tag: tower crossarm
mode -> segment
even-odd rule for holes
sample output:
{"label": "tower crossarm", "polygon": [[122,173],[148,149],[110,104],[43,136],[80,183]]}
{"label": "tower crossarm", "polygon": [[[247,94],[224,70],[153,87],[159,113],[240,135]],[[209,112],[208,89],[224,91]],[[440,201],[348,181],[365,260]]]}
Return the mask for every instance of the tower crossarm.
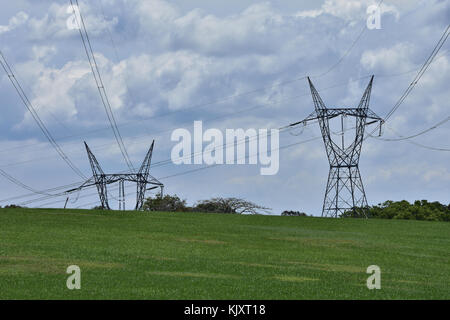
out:
{"label": "tower crossarm", "polygon": [[149,184],[155,185],[158,186],[163,186],[163,183],[162,183],[154,177],[149,174],[146,180],[146,183]]}
{"label": "tower crossarm", "polygon": [[382,118],[375,114],[372,110],[368,109],[354,108],[328,108],[325,116],[326,116],[327,119],[331,119],[340,116],[350,116],[360,118],[364,118],[382,121]]}
{"label": "tower crossarm", "polygon": [[296,126],[301,124],[305,125],[309,122],[316,120],[323,119],[329,120],[339,116],[353,116],[353,117],[370,119],[375,120],[366,124],[371,124],[371,123],[379,121],[384,124],[384,120],[376,114],[370,109],[365,110],[360,108],[328,108],[319,116],[316,111],[314,111],[304,119],[300,121],[295,122],[284,127],[282,129]]}
{"label": "tower crossarm", "polygon": [[307,123],[311,121],[317,120],[321,117],[319,116],[318,116],[316,111],[314,111],[304,119],[288,125],[280,129],[282,129],[292,127],[294,127],[300,124],[306,125]]}
{"label": "tower crossarm", "polygon": [[66,194],[69,194],[80,190],[88,187],[95,186],[96,184],[94,177],[91,177],[91,178],[87,180],[80,186],[76,188],[75,188],[65,191]]}
{"label": "tower crossarm", "polygon": [[[151,184],[157,186],[164,186],[161,182],[149,174],[145,180],[136,173],[127,174],[129,173],[125,173],[123,174],[101,174],[97,176],[99,180],[103,179],[103,183],[107,185],[115,183],[120,181],[137,182],[143,182],[147,184]],[[95,186],[97,183],[94,177],[89,178],[91,179],[86,180],[83,184],[76,188],[65,191],[67,194],[71,193],[90,187]]]}

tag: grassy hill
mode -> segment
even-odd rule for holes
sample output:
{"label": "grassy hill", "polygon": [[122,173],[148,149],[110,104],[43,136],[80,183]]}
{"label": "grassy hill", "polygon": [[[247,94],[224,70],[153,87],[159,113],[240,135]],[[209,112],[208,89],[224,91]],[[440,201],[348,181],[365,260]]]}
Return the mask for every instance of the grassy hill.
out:
{"label": "grassy hill", "polygon": [[[181,213],[106,212],[83,210],[15,209],[0,209],[0,299],[214,299],[450,299],[450,223],[389,220],[329,219],[304,217],[245,216],[234,215]],[[66,268],[73,263],[81,268],[81,290],[67,290],[66,285]],[[366,286],[366,267],[374,264],[381,268],[381,290],[368,290]]]}

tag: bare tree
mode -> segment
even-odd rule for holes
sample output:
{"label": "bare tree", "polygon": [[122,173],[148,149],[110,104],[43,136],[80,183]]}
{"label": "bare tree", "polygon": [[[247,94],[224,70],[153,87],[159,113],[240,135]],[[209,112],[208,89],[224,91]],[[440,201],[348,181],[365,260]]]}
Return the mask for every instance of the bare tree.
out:
{"label": "bare tree", "polygon": [[260,211],[267,213],[270,212],[271,209],[256,204],[252,202],[237,198],[219,198],[213,198],[209,200],[203,200],[198,202],[194,209],[195,211],[208,212],[220,213],[237,214],[260,214]]}

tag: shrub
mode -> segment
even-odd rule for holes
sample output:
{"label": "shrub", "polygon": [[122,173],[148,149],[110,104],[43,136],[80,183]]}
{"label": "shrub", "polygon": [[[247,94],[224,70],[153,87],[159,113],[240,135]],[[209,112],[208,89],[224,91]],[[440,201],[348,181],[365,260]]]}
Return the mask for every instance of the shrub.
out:
{"label": "shrub", "polygon": [[[405,200],[395,202],[394,201],[389,200],[375,206],[368,207],[365,211],[368,218],[400,219],[413,220],[440,221],[450,221],[450,205],[444,205],[438,202],[429,202],[426,200],[418,200],[411,204]],[[343,214],[342,217],[355,217],[359,218],[364,217],[363,211],[351,210]]]}
{"label": "shrub", "polygon": [[188,211],[191,209],[186,206],[186,200],[182,200],[176,195],[169,195],[161,196],[161,194],[157,194],[154,198],[150,197],[146,199],[143,206],[143,210],[148,211],[160,211],[173,212]]}
{"label": "shrub", "polygon": [[258,214],[262,211],[267,213],[270,209],[256,204],[252,202],[237,198],[214,198],[212,199],[199,201],[193,209],[194,211],[203,212],[214,213],[237,214]]}
{"label": "shrub", "polygon": [[287,210],[286,210],[281,213],[281,216],[307,216],[307,214],[303,212]]}

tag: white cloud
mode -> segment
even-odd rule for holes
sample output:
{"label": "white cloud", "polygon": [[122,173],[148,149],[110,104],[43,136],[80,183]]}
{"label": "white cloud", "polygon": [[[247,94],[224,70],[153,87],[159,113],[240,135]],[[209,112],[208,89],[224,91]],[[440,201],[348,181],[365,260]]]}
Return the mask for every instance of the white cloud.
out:
{"label": "white cloud", "polygon": [[383,48],[372,50],[366,50],[362,55],[360,61],[362,66],[367,70],[371,72],[375,71],[387,74],[409,71],[413,69],[414,65],[411,61],[411,58],[414,54],[415,50],[415,46],[406,42],[398,43],[389,48]]}
{"label": "white cloud", "polygon": [[[43,119],[54,120],[50,118],[52,113],[62,120],[69,120],[76,116],[77,112],[74,101],[69,93],[71,89],[76,83],[79,80],[90,73],[90,69],[86,63],[82,62],[67,62],[61,69],[53,68],[47,68],[41,65],[41,69],[37,80],[33,86],[34,97],[31,103],[42,112]],[[26,123],[33,121],[30,114],[27,113],[24,122]]]}
{"label": "white cloud", "polygon": [[[29,37],[35,40],[39,40],[62,39],[72,37],[78,37],[79,30],[68,28],[67,22],[71,17],[70,9],[71,9],[70,3],[65,5],[56,3],[52,3],[43,17],[38,18],[34,17],[30,18],[27,25],[29,29]],[[80,2],[80,8],[82,15],[90,36],[95,37],[104,34],[109,29],[113,28],[118,22],[117,16],[108,21],[104,19],[103,15],[98,13],[94,13],[90,5]]]}
{"label": "white cloud", "polygon": [[392,164],[388,167],[378,169],[367,177],[367,182],[371,184],[375,182],[382,183],[394,183],[400,181],[411,181],[411,184],[426,184],[450,181],[450,173],[447,168],[441,166],[433,167],[425,163],[418,164],[416,163],[406,163],[401,165],[396,164]]}
{"label": "white cloud", "polygon": [[320,9],[314,9],[312,10],[306,10],[297,12],[294,16],[296,17],[303,18],[315,18],[322,14],[323,14],[324,11]]}
{"label": "white cloud", "polygon": [[323,12],[342,18],[346,20],[353,20],[357,17],[362,17],[361,13],[365,13],[366,5],[362,1],[352,0],[326,0],[322,6]]}
{"label": "white cloud", "polygon": [[[286,31],[293,32],[286,28],[290,22],[274,11],[270,4],[265,2],[252,5],[241,13],[224,17],[218,17],[207,13],[199,9],[193,10],[183,15],[171,5],[162,1],[157,0],[153,1],[138,2],[133,13],[137,16],[140,22],[140,31],[143,38],[152,35],[152,40],[172,49],[187,49],[215,55],[236,55],[273,52],[282,45],[281,41],[287,37]],[[269,41],[274,46],[266,46]]]}
{"label": "white cloud", "polygon": [[27,22],[28,18],[29,18],[28,14],[22,11],[20,11],[14,16],[9,19],[9,21],[7,25],[0,25],[0,35],[11,31],[22,25]]}
{"label": "white cloud", "polygon": [[57,55],[57,48],[54,46],[33,46],[32,48],[32,52],[35,60],[42,60],[46,62],[48,62],[56,53]]}
{"label": "white cloud", "polygon": [[450,182],[450,171],[446,168],[442,167],[440,168],[430,169],[426,170],[423,174],[423,179],[427,182],[435,182],[436,180],[440,180],[444,182]]}

